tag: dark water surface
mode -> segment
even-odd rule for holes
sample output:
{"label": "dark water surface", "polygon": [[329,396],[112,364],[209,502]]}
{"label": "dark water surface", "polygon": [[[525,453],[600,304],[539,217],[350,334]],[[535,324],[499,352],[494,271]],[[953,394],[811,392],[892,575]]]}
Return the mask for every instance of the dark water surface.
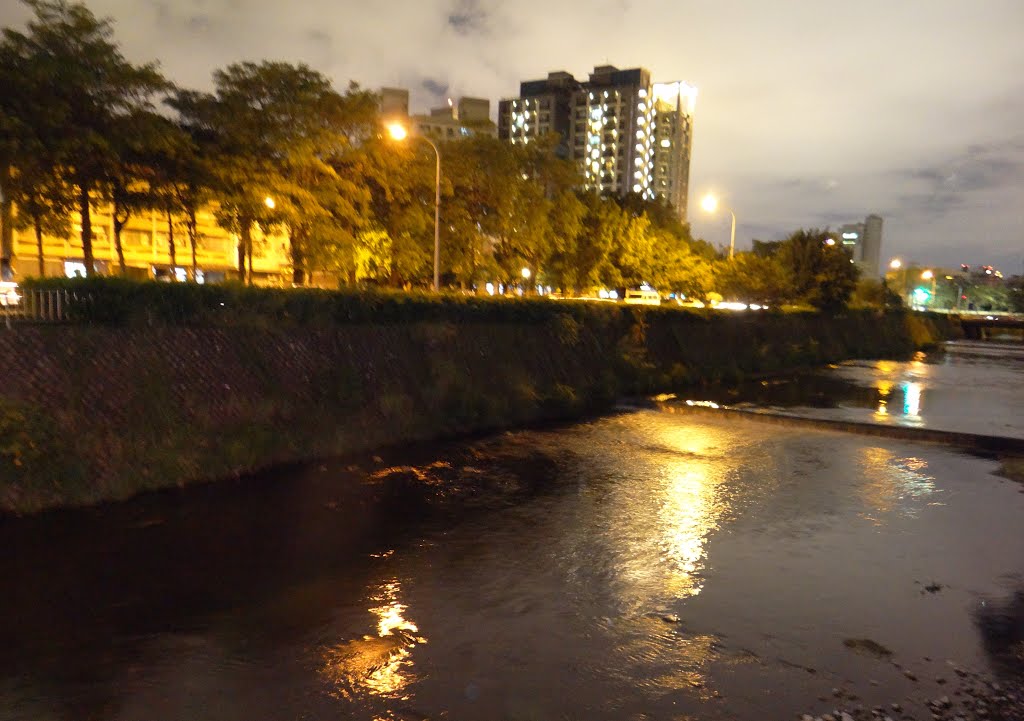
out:
{"label": "dark water surface", "polygon": [[[481,441],[408,450],[400,457],[335,464],[166,494],[108,508],[0,522],[0,719],[739,719],[788,718],[832,708],[831,689],[846,688],[867,704],[933,697],[954,663],[1007,678],[1017,674],[1009,639],[983,634],[985,613],[1006,604],[1024,584],[1024,495],[1020,486],[994,475],[997,463],[934,446],[641,409],[560,429],[516,432]],[[888,372],[895,386],[915,366],[850,365],[834,373],[860,381]],[[944,361],[926,366],[923,418],[946,382]],[[893,652],[891,659],[864,647],[843,645],[849,639],[868,639]]]}

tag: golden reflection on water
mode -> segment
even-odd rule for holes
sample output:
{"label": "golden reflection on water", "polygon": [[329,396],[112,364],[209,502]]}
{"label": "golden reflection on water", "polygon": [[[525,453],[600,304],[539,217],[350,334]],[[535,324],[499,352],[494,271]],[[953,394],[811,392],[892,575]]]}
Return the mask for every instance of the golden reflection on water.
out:
{"label": "golden reflection on water", "polygon": [[862,487],[862,493],[866,502],[881,514],[897,512],[912,516],[918,512],[922,500],[936,492],[934,477],[927,474],[928,466],[926,460],[915,457],[901,457],[886,449],[878,447],[866,447],[861,450],[860,464],[865,474],[865,482]]}
{"label": "golden reflection on water", "polygon": [[886,374],[891,374],[899,368],[899,364],[893,361],[885,360],[880,360],[875,363],[875,369],[881,373]]}
{"label": "golden reflection on water", "polygon": [[[667,624],[665,619],[678,614],[685,622],[685,600],[702,593],[710,537],[732,510],[725,491],[727,475],[735,465],[737,435],[722,427],[660,417],[644,429],[643,448],[654,451],[636,459],[636,482],[620,486],[622,494],[617,500],[624,522],[611,540],[618,552],[615,588],[625,612],[619,632],[628,627],[632,631],[619,651],[625,663],[620,672],[657,691],[688,690],[708,699],[718,694],[710,686],[706,668],[719,656],[719,641],[714,635],[686,633],[685,625]],[[655,662],[661,671],[652,675],[650,663]],[[669,416],[675,412],[666,406]]]}
{"label": "golden reflection on water", "polygon": [[413,679],[411,654],[416,644],[425,643],[426,639],[418,636],[419,628],[406,616],[407,606],[400,602],[401,585],[396,579],[382,584],[369,600],[373,605],[368,610],[377,618],[377,637],[369,636],[336,644],[324,650],[321,673],[333,687],[337,695],[348,699],[365,692],[375,696],[407,698],[400,693]]}
{"label": "golden reflection on water", "polygon": [[677,599],[698,595],[703,588],[703,572],[709,535],[719,527],[719,521],[728,509],[720,494],[724,460],[721,456],[731,441],[721,429],[693,424],[684,426],[662,426],[658,441],[676,453],[664,458],[659,477],[662,482],[658,512],[658,528],[663,559],[670,561],[670,572],[667,582],[669,592]]}
{"label": "golden reflection on water", "polygon": [[879,405],[875,415],[884,416],[888,415],[888,404],[889,398],[892,392],[893,385],[892,381],[885,379],[881,379],[876,382],[876,386],[879,396]]}

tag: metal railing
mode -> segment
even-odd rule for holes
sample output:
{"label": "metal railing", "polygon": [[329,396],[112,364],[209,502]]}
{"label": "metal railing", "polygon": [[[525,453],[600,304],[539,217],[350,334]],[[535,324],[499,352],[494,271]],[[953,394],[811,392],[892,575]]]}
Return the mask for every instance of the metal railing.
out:
{"label": "metal railing", "polygon": [[7,327],[16,322],[55,323],[68,321],[68,312],[72,299],[71,294],[65,290],[32,290],[21,290],[18,295],[8,294],[0,296],[0,314],[5,320]]}

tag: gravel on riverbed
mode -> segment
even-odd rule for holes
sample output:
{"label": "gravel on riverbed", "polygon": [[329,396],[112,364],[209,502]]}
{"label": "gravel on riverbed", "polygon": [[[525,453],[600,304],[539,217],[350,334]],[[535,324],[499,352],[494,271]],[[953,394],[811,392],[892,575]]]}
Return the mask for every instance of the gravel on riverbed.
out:
{"label": "gravel on riverbed", "polygon": [[[868,706],[859,702],[856,694],[843,688],[834,688],[829,705],[834,707],[825,712],[805,713],[797,717],[799,721],[1024,721],[1024,679],[998,681],[986,675],[967,670],[949,662],[947,668],[949,673],[936,677],[936,682],[943,689],[941,694],[926,693],[924,689],[904,699],[895,700],[888,704]],[[917,675],[905,671],[907,678],[917,682]]]}

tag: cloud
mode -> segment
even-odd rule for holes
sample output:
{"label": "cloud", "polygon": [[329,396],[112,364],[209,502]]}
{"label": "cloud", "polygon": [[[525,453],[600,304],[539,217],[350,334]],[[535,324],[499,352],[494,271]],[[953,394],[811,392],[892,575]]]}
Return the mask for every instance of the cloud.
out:
{"label": "cloud", "polygon": [[459,35],[482,37],[488,30],[487,21],[488,15],[478,0],[458,0],[448,17],[448,24]]}

